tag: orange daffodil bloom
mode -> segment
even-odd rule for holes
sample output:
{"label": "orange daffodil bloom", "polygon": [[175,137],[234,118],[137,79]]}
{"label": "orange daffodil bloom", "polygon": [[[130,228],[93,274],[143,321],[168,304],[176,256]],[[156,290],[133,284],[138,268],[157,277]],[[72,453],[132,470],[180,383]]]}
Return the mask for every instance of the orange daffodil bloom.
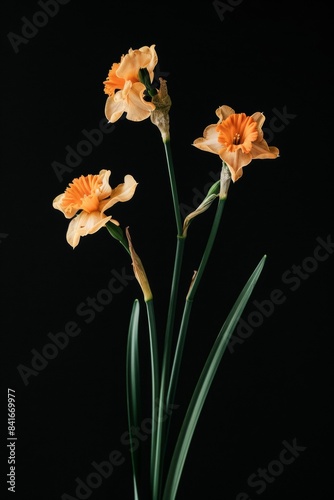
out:
{"label": "orange daffodil bloom", "polygon": [[81,236],[95,233],[109,221],[118,226],[119,222],[110,216],[105,215],[105,211],[114,205],[118,202],[124,202],[129,200],[133,197],[137,184],[134,178],[130,175],[126,175],[123,183],[112,189],[109,184],[110,170],[101,170],[98,175],[93,175],[81,176],[73,180],[66,189],[64,193],[56,197],[53,201],[53,207],[59,210],[64,214],[66,218],[74,218],[69,224],[66,237],[69,244],[74,248],[78,245]]}
{"label": "orange daffodil bloom", "polygon": [[156,107],[153,103],[145,100],[144,95],[146,88],[144,84],[139,80],[139,70],[145,68],[148,73],[152,84],[154,77],[154,69],[158,61],[154,45],[149,46],[144,46],[135,50],[130,49],[126,55],[122,55],[120,63],[114,63],[109,71],[107,79],[104,83],[104,91],[108,96],[105,107],[105,115],[109,122],[116,122],[125,111],[128,119],[132,121],[141,121],[149,117],[151,113]]}
{"label": "orange daffodil bloom", "polygon": [[223,105],[216,110],[216,114],[219,119],[218,123],[207,126],[204,131],[203,137],[196,139],[193,143],[194,146],[202,150],[218,154],[223,161],[228,165],[233,183],[243,175],[243,167],[247,165],[254,159],[274,159],[278,157],[280,151],[275,147],[269,147],[263,136],[262,127],[266,117],[260,112],[256,112],[252,116],[248,116],[244,113],[236,114],[234,110],[227,105]]}

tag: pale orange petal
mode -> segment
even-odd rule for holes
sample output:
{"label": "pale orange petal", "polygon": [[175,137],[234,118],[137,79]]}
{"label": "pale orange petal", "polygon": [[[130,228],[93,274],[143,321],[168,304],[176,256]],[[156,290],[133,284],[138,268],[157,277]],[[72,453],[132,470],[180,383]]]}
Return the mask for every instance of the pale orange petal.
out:
{"label": "pale orange petal", "polygon": [[109,183],[109,178],[111,174],[110,170],[101,169],[99,173],[99,179],[102,184],[99,188],[97,194],[100,201],[110,196],[112,189]]}
{"label": "pale orange petal", "polygon": [[217,125],[215,123],[204,128],[203,137],[198,138],[191,144],[201,150],[213,153],[218,155],[223,145],[218,141],[218,134],[216,129]]}
{"label": "pale orange petal", "polygon": [[265,117],[262,112],[257,112],[252,115],[253,120],[257,123],[258,129],[258,135],[257,142],[261,142],[261,141],[263,138],[263,133],[262,128],[265,121]]}
{"label": "pale orange petal", "polygon": [[73,219],[69,224],[66,236],[67,242],[74,248],[77,246],[80,240],[80,237],[95,233],[102,227],[110,220],[111,220],[111,216],[106,216],[100,212],[96,211],[90,213],[82,212]]}
{"label": "pale orange petal", "polygon": [[150,62],[146,68],[149,73],[151,81],[152,83],[154,76],[154,70],[158,62],[158,58],[157,54],[155,50],[155,46],[154,44],[149,47],[143,47],[139,49],[142,50],[145,48],[145,50],[148,48],[151,55],[151,60]]}
{"label": "pale orange petal", "polygon": [[73,208],[73,207],[69,210],[68,208],[65,212],[65,210],[62,205],[63,200],[64,196],[64,193],[63,193],[59,195],[54,199],[52,204],[55,209],[59,210],[63,213],[66,218],[71,218],[76,214],[79,209],[80,208]]}
{"label": "pale orange petal", "polygon": [[226,105],[223,105],[216,109],[216,114],[220,120],[221,121],[222,121],[229,117],[230,115],[235,113],[235,111],[230,107]]}
{"label": "pale orange petal", "polygon": [[127,115],[127,119],[136,122],[141,121],[149,117],[155,109],[155,105],[152,103],[144,100],[145,87],[142,83],[138,82],[132,85],[131,89],[128,94],[127,99],[127,105],[126,109]]}
{"label": "pale orange petal", "polygon": [[117,96],[120,92],[119,90],[114,96],[110,96],[107,100],[105,106],[105,115],[108,121],[108,122],[113,123],[117,121],[122,115],[124,112],[126,108],[126,101],[122,100],[115,101],[115,96]]}
{"label": "pale orange petal", "polygon": [[259,127],[262,128],[263,125],[265,121],[265,117],[263,113],[259,112],[256,112],[252,114],[251,117],[255,121],[256,121]]}
{"label": "pale orange petal", "polygon": [[110,199],[100,202],[100,209],[102,213],[114,205],[118,202],[124,202],[130,200],[133,196],[135,192],[136,188],[138,184],[135,180],[132,175],[125,175],[124,179],[124,183],[119,184],[116,188],[112,190]]}
{"label": "pale orange petal", "polygon": [[225,161],[230,171],[232,180],[234,182],[240,178],[243,174],[242,168],[247,165],[252,161],[252,157],[251,153],[243,153],[241,149],[239,149],[234,152],[230,152],[224,148],[220,153],[220,158]]}
{"label": "pale orange petal", "polygon": [[253,160],[254,159],[274,159],[278,157],[279,153],[279,152],[278,148],[274,147],[269,147],[266,141],[264,139],[260,142],[256,142],[252,144],[252,148],[251,152]]}
{"label": "pale orange petal", "polygon": [[130,80],[133,82],[139,81],[138,78],[139,69],[147,67],[151,61],[152,55],[148,46],[146,50],[138,49],[134,50],[130,49],[128,53],[124,57],[121,62],[116,74],[119,78],[123,78],[125,80]]}

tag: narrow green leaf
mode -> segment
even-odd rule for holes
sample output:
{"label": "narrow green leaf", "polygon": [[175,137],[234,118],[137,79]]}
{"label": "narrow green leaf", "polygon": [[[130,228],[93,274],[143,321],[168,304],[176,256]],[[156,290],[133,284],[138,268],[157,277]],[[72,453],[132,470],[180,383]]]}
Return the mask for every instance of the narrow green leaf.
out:
{"label": "narrow green leaf", "polygon": [[181,428],[172,458],[166,482],[163,498],[163,500],[174,500],[176,495],[180,479],[192,437],[207,395],[222,357],[224,353],[234,329],[238,322],[264,266],[266,255],[264,255],[247,282],[236,301],[222,327],[210,352],[196,386]]}
{"label": "narrow green leaf", "polygon": [[[126,380],[127,394],[128,424],[131,444],[133,438],[131,429],[138,427],[140,423],[140,417],[139,413],[140,405],[140,387],[139,362],[138,329],[140,306],[139,301],[135,299],[133,306],[129,324],[127,348],[126,359]],[[134,495],[134,500],[138,500],[138,479],[139,467],[138,450],[134,446],[135,451],[132,451],[132,445],[131,448],[131,456],[133,473]]]}
{"label": "narrow green leaf", "polygon": [[151,299],[145,302],[146,306],[148,324],[149,328],[150,346],[151,368],[151,380],[152,414],[151,448],[150,467],[150,481],[152,492],[154,487],[155,461],[156,457],[157,437],[157,433],[158,425],[156,417],[157,404],[159,396],[160,384],[159,361],[159,357],[157,335],[155,313],[153,299]]}

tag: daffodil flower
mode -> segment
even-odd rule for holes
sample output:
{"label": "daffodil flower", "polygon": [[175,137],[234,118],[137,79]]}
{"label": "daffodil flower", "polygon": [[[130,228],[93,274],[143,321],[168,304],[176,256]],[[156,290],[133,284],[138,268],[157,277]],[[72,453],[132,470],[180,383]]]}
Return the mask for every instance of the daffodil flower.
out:
{"label": "daffodil flower", "polygon": [[134,178],[130,175],[124,176],[124,183],[119,184],[116,188],[112,188],[109,184],[110,170],[101,170],[98,175],[93,175],[81,176],[73,180],[62,194],[58,195],[53,201],[53,207],[61,211],[66,218],[72,219],[69,224],[66,236],[67,242],[74,248],[78,245],[81,236],[95,233],[109,221],[118,226],[119,222],[110,216],[105,215],[105,211],[113,206],[118,202],[128,201],[133,197],[137,184]]}
{"label": "daffodil flower", "polygon": [[126,55],[122,55],[120,63],[114,63],[109,71],[107,79],[104,82],[104,91],[108,96],[105,106],[105,115],[109,122],[114,123],[125,113],[128,120],[135,121],[141,121],[149,117],[156,107],[153,103],[145,99],[146,86],[139,80],[139,70],[145,68],[147,71],[152,84],[154,77],[154,69],[158,61],[154,45],[149,46],[144,46],[135,50],[130,49]]}
{"label": "daffodil flower", "polygon": [[216,110],[216,114],[219,119],[218,123],[207,126],[204,130],[203,137],[196,139],[193,143],[194,146],[202,150],[216,154],[226,163],[230,171],[233,183],[243,175],[243,168],[255,159],[274,159],[278,157],[280,151],[275,147],[269,147],[263,136],[262,128],[265,120],[265,116],[261,112],[257,112],[250,116],[243,113],[236,114],[234,110],[227,105],[223,105]]}

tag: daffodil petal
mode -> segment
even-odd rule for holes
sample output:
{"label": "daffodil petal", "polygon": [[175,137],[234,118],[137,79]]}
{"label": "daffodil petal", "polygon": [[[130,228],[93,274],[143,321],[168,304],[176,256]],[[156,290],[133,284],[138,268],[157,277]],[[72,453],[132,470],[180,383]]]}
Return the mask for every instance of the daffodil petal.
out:
{"label": "daffodil petal", "polygon": [[98,196],[99,200],[102,200],[110,196],[112,189],[109,183],[109,178],[111,174],[111,170],[101,169],[99,173],[99,177],[102,184],[99,188],[98,193],[96,193]]}
{"label": "daffodil petal", "polygon": [[67,218],[72,218],[77,213],[79,209],[78,208],[70,207],[64,209],[62,205],[63,200],[64,196],[64,193],[63,193],[59,195],[53,200],[53,208],[60,210],[64,215]]}
{"label": "daffodil petal", "polygon": [[117,91],[114,95],[107,98],[105,106],[105,115],[108,121],[108,122],[113,123],[117,121],[122,115],[125,111],[126,107],[126,102],[122,100],[115,100],[116,96],[121,93],[121,91]]}
{"label": "daffodil petal", "polygon": [[239,149],[233,152],[230,152],[223,148],[220,153],[220,157],[227,165],[230,171],[232,180],[234,182],[240,178],[243,174],[242,168],[247,165],[252,161],[252,157],[251,153],[243,153],[241,149]]}
{"label": "daffodil petal", "polygon": [[257,124],[259,128],[263,128],[262,127],[265,121],[265,117],[263,113],[259,112],[255,112],[251,117]]}
{"label": "daffodil petal", "polygon": [[274,159],[278,157],[279,153],[279,152],[278,148],[274,147],[269,147],[266,141],[262,140],[261,142],[255,142],[252,144],[252,148],[251,152],[253,160],[254,159]]}
{"label": "daffodil petal", "polygon": [[218,141],[218,135],[216,129],[217,125],[215,123],[204,128],[203,137],[198,138],[193,142],[193,146],[194,146],[204,151],[210,152],[218,155],[223,145]]}
{"label": "daffodil petal", "polygon": [[[148,49],[151,54],[151,59],[149,63],[146,68],[149,73],[151,81],[152,83],[154,76],[154,69],[158,62],[158,58],[157,54],[155,50],[155,44],[154,44],[149,47],[145,47],[145,49],[149,48]],[[142,50],[144,47],[143,47],[139,50]]]}
{"label": "daffodil petal", "polygon": [[126,109],[127,113],[127,119],[137,122],[148,118],[155,109],[155,105],[152,103],[144,100],[145,87],[141,82],[137,82],[132,85],[131,89],[128,94],[127,99],[127,105]]}
{"label": "daffodil petal", "polygon": [[64,195],[64,193],[63,193],[55,197],[52,203],[53,208],[54,208],[61,211],[64,215],[64,211],[62,207],[62,202]]}
{"label": "daffodil petal", "polygon": [[111,195],[110,199],[100,202],[100,209],[102,213],[114,205],[118,202],[124,202],[130,200],[133,196],[135,192],[136,188],[138,184],[135,180],[132,175],[126,175],[124,178],[124,183],[119,184],[116,188],[113,189]]}
{"label": "daffodil petal", "polygon": [[130,49],[128,53],[124,57],[121,62],[119,67],[116,72],[117,77],[127,80],[138,81],[138,73],[140,68],[146,68],[150,63],[152,58],[152,54],[149,47],[145,46],[141,48],[134,50]]}
{"label": "daffodil petal", "polygon": [[226,105],[224,105],[217,108],[216,113],[216,114],[220,120],[221,121],[222,121],[229,117],[230,115],[235,113],[234,109]]}
{"label": "daffodil petal", "polygon": [[82,212],[73,219],[69,224],[66,236],[67,242],[74,248],[77,246],[80,240],[80,237],[95,233],[102,227],[110,220],[111,220],[111,216],[106,216],[99,211],[95,211],[90,213]]}

